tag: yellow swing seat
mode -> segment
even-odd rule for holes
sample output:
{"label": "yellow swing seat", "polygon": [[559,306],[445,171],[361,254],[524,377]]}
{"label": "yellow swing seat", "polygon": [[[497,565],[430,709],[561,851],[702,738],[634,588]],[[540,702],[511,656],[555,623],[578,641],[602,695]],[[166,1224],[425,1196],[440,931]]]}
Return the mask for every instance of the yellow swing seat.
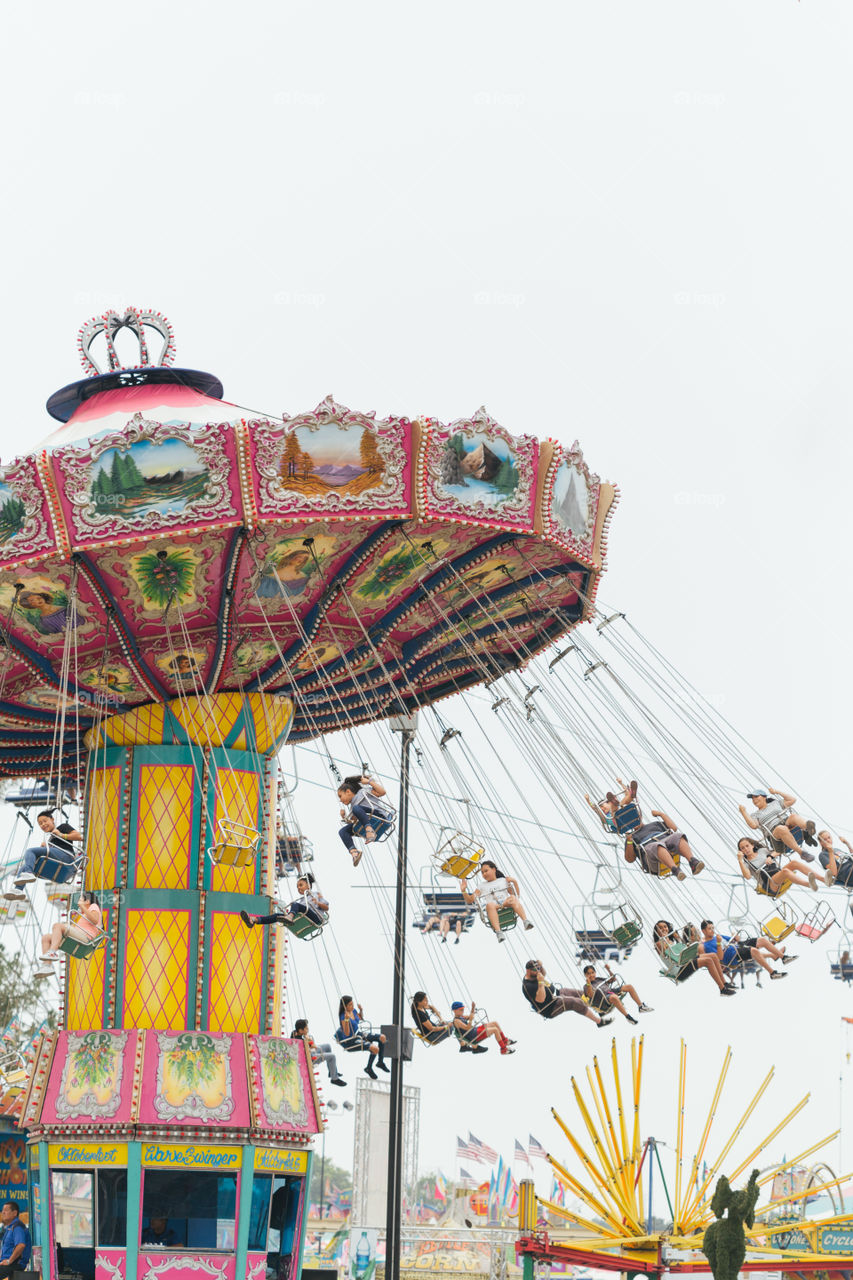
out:
{"label": "yellow swing seat", "polygon": [[248,866],[254,861],[261,838],[260,834],[252,827],[226,819],[220,819],[217,825],[217,840],[207,851],[214,863],[225,867],[242,868]]}
{"label": "yellow swing seat", "polygon": [[791,909],[784,904],[780,904],[776,913],[767,918],[761,925],[761,932],[775,944],[782,941],[795,931],[796,920]]}
{"label": "yellow swing seat", "polygon": [[475,874],[479,869],[480,862],[485,852],[484,848],[476,839],[457,831],[452,833],[447,840],[440,844],[433,856],[434,861],[439,873],[459,879],[466,879]]}

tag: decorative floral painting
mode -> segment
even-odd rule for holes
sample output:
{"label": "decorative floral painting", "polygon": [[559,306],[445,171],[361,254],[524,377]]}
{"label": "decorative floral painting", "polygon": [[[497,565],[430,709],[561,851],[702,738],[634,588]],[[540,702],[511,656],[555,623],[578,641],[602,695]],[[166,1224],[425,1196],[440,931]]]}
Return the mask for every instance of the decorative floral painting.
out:
{"label": "decorative floral painting", "polygon": [[267,667],[278,657],[278,651],[274,642],[270,641],[244,641],[237,645],[234,651],[232,659],[232,667],[243,677],[252,677]]}
{"label": "decorative floral painting", "polygon": [[195,1118],[208,1122],[228,1120],[234,1108],[230,1059],[230,1038],[188,1031],[156,1033],[159,1053],[156,1092],[153,1102],[157,1114],[164,1120],[180,1121]]}
{"label": "decorative floral painting", "polygon": [[129,1032],[111,1033],[104,1031],[92,1031],[83,1033],[67,1032],[66,1055],[55,1105],[57,1118],[67,1120],[84,1116],[107,1118],[115,1116],[121,1104],[121,1093],[124,1053]]}
{"label": "decorative floral painting", "polygon": [[354,594],[367,601],[383,600],[396,591],[400,591],[409,583],[435,572],[440,566],[440,560],[452,543],[449,537],[435,535],[428,539],[420,538],[398,543],[381,557],[354,589]]}
{"label": "decorative floral painting", "polygon": [[171,600],[185,606],[195,602],[195,576],[201,558],[195,549],[190,547],[152,550],[130,556],[129,571],[141,593],[144,606],[149,609],[164,610]]}
{"label": "decorative floral painting", "polygon": [[301,1071],[297,1044],[277,1038],[255,1037],[260,1063],[260,1073],[262,1089],[263,1126],[282,1126],[304,1129],[309,1125],[310,1113]]}

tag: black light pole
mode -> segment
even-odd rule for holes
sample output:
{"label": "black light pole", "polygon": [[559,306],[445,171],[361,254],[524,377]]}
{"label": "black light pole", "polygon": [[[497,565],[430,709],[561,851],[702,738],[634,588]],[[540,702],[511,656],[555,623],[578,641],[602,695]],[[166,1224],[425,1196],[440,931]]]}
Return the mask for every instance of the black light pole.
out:
{"label": "black light pole", "polygon": [[403,1065],[405,1006],[405,946],[407,855],[410,747],[416,733],[417,715],[410,716],[399,716],[391,719],[391,728],[401,734],[400,796],[398,814],[398,843],[394,951],[394,974],[392,1024],[395,1034],[396,1046],[391,1061],[386,1223],[386,1251],[385,1280],[399,1280],[401,1258],[401,1232],[403,1201]]}

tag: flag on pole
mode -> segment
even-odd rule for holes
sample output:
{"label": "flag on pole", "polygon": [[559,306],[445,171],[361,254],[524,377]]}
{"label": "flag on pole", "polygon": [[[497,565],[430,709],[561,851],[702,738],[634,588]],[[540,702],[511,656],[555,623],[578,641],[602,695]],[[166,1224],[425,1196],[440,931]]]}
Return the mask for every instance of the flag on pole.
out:
{"label": "flag on pole", "polygon": [[446,1202],[447,1197],[446,1193],[447,1185],[447,1181],[439,1171],[436,1178],[434,1195],[435,1199],[442,1202]]}
{"label": "flag on pole", "polygon": [[477,1138],[469,1131],[468,1141],[470,1146],[479,1152],[479,1158],[488,1163],[492,1163],[498,1159],[498,1154],[496,1150],[487,1145]]}
{"label": "flag on pole", "polygon": [[479,1180],[460,1165],[459,1178],[459,1183],[466,1188],[476,1188],[479,1184]]}
{"label": "flag on pole", "polygon": [[532,1167],[530,1158],[527,1151],[517,1138],[515,1141],[514,1156],[514,1162],[520,1162],[525,1163],[530,1167]]}
{"label": "flag on pole", "polygon": [[551,1202],[564,1207],[564,1188],[556,1179],[552,1178],[552,1183]]}
{"label": "flag on pole", "polygon": [[529,1137],[529,1153],[531,1158],[538,1158],[543,1160],[547,1160],[547,1152],[540,1142],[531,1134]]}
{"label": "flag on pole", "polygon": [[470,1159],[477,1161],[482,1159],[477,1149],[468,1142],[457,1136],[456,1142],[457,1148],[456,1152],[457,1160]]}

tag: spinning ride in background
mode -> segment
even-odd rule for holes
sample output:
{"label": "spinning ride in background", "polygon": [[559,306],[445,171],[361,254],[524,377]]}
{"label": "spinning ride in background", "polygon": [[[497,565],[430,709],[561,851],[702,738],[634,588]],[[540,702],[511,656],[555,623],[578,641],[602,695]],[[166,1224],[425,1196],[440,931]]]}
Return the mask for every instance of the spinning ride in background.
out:
{"label": "spinning ride in background", "polygon": [[[258,417],[224,401],[217,377],[172,367],[172,329],[160,314],[132,309],[99,317],[81,330],[80,351],[88,377],[52,395],[47,407],[61,425],[32,453],[3,468],[0,491],[0,774],[49,778],[46,808],[59,803],[61,786],[84,787],[85,884],[103,908],[105,944],[88,955],[64,958],[59,968],[61,1030],[43,1038],[24,1111],[37,1152],[39,1196],[31,1207],[40,1252],[51,1253],[56,1240],[52,1189],[73,1174],[79,1204],[125,1194],[126,1233],[64,1254],[85,1275],[98,1266],[121,1268],[151,1222],[170,1210],[170,1229],[201,1266],[207,1253],[233,1255],[237,1275],[297,1257],[309,1138],[321,1126],[313,1075],[302,1044],[281,1038],[283,948],[271,930],[246,930],[239,914],[269,915],[279,859],[300,867],[305,853],[277,831],[277,752],[281,745],[410,710],[513,669],[590,616],[604,562],[607,523],[617,494],[588,470],[579,449],[510,435],[483,411],[449,425],[353,412],[328,399],[312,412],[284,419]],[[188,1201],[190,1178],[196,1195],[204,1178],[210,1214],[201,1219]],[[122,367],[116,345],[129,336],[139,343],[133,367]],[[266,1224],[281,1227],[273,1257],[266,1250]],[[123,1194],[107,1175],[127,1165]],[[98,341],[107,349],[104,373],[93,362]],[[148,356],[151,331],[162,348],[157,361]],[[73,1144],[83,1130],[98,1145]]]}

